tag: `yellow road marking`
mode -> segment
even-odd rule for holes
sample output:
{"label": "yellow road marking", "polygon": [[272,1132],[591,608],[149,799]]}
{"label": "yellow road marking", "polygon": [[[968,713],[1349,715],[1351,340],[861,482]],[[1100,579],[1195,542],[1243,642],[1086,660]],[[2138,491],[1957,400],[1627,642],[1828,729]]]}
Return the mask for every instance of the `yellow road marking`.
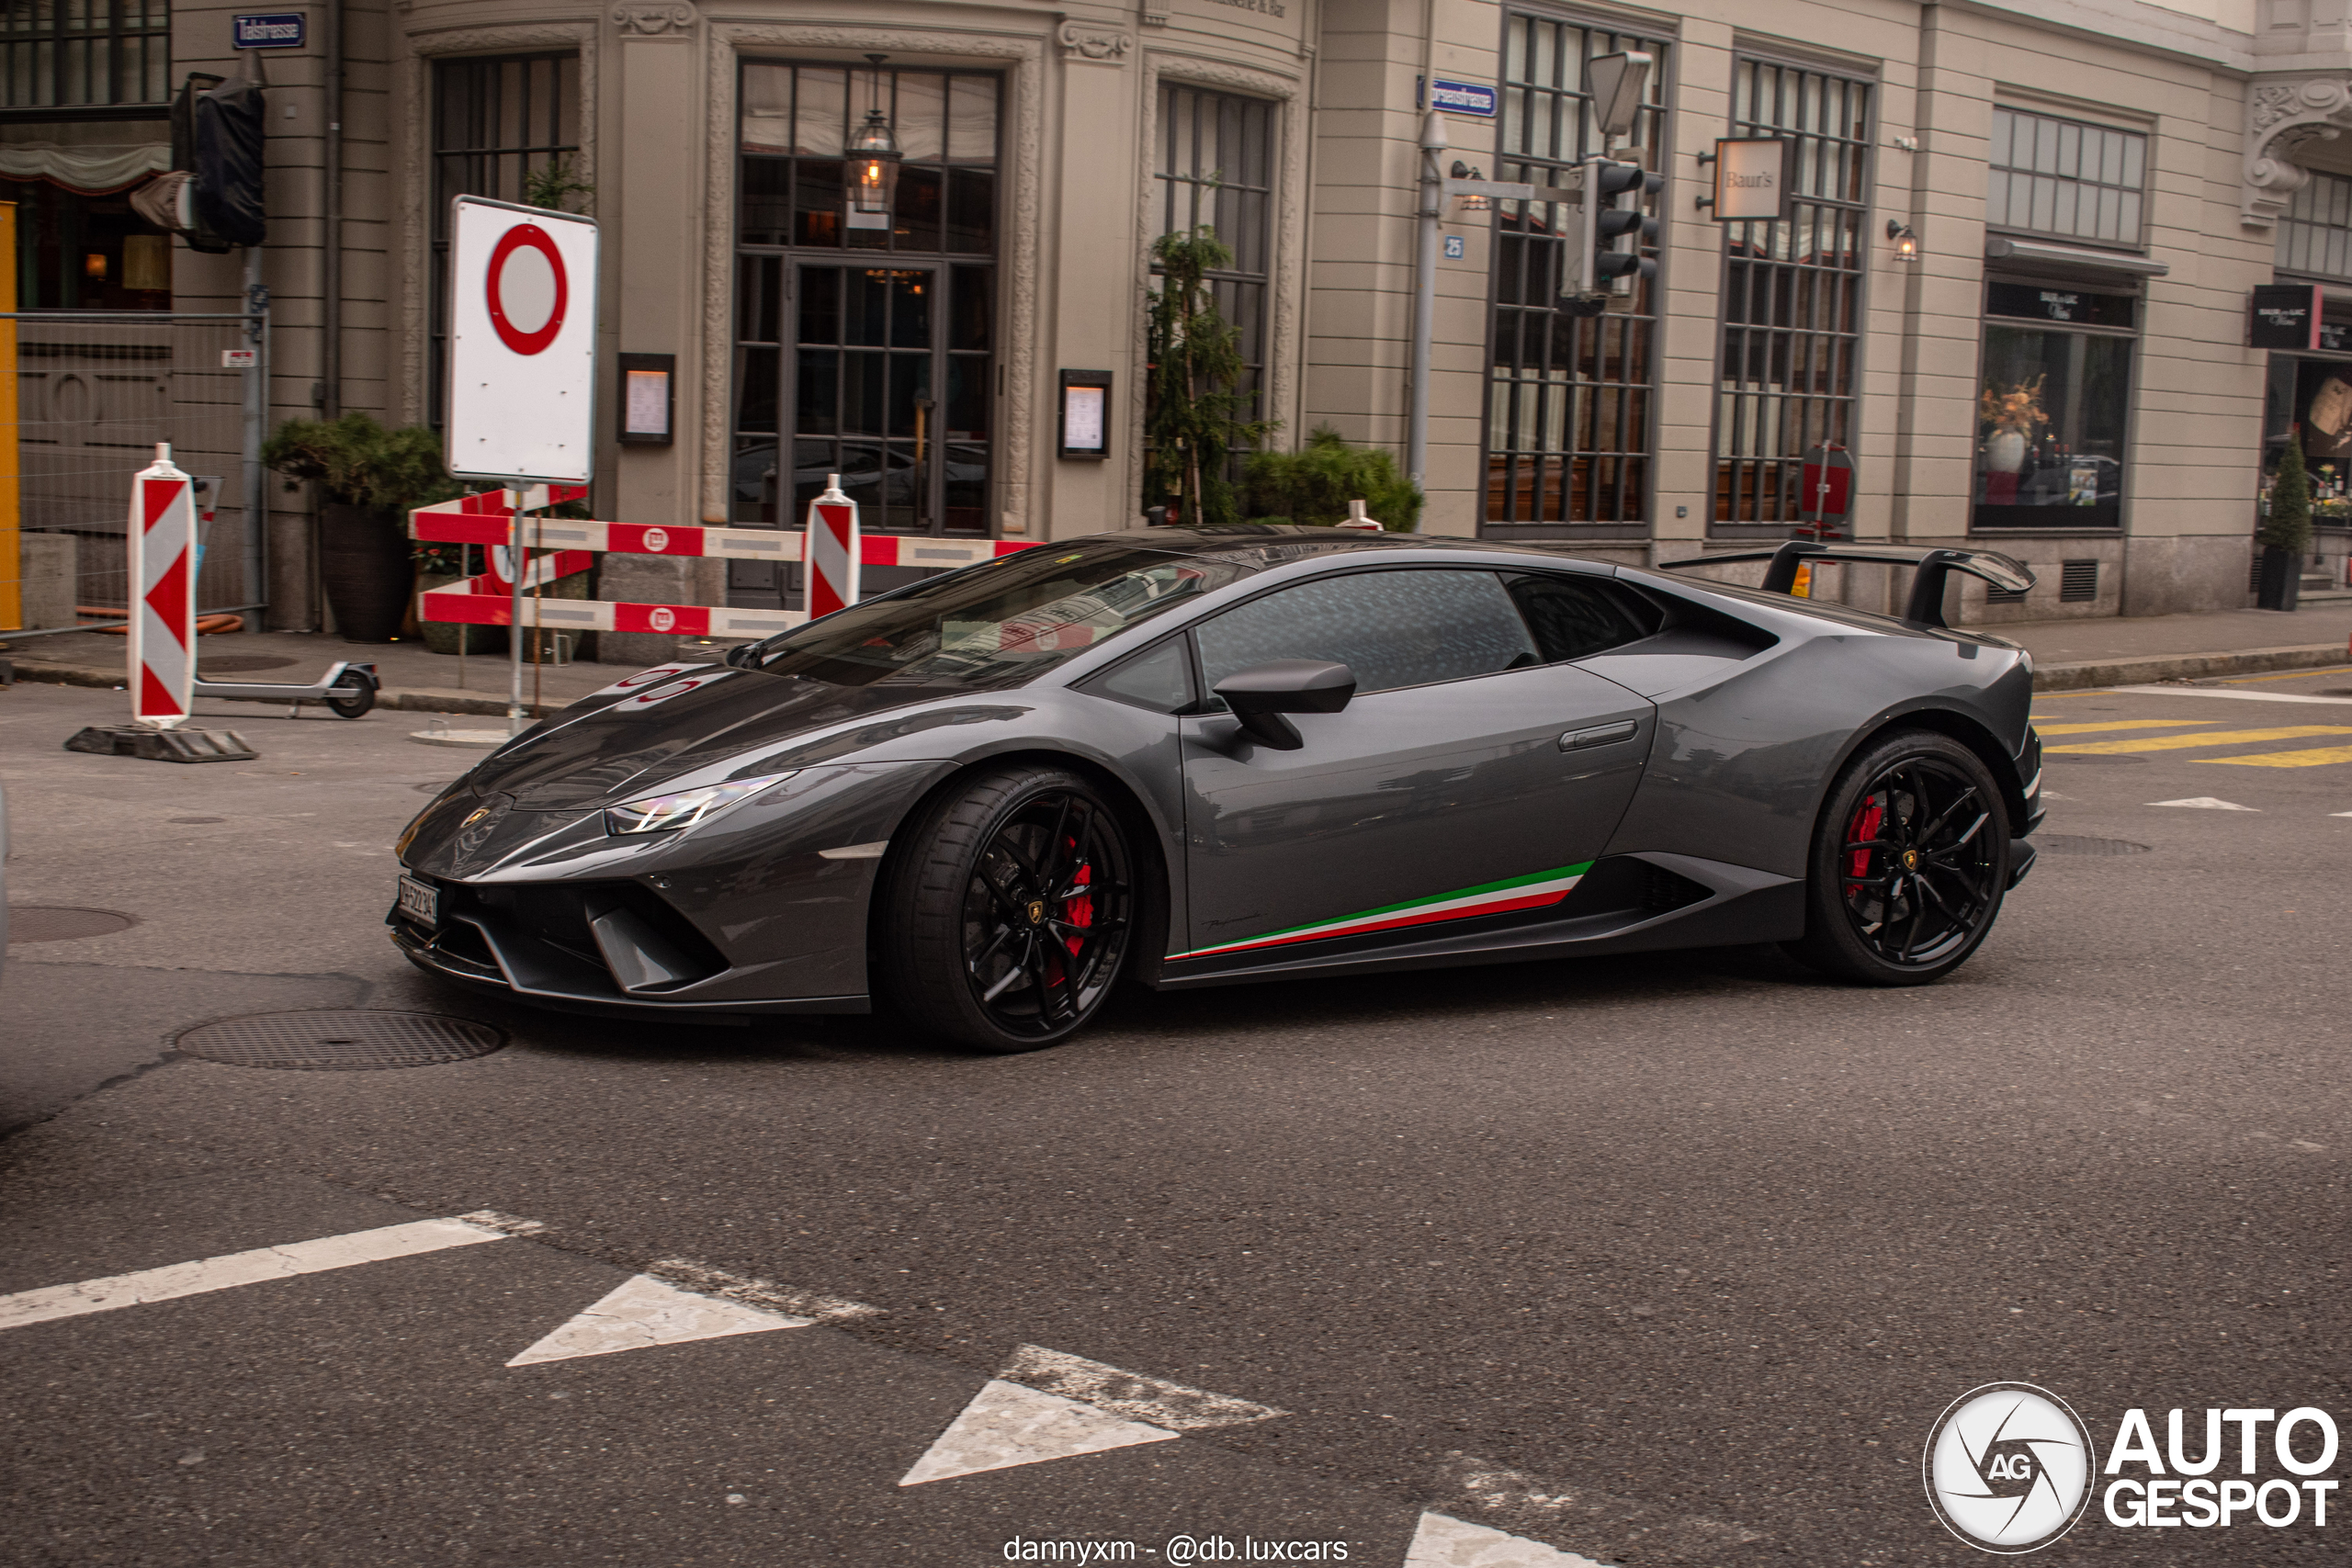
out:
{"label": "yellow road marking", "polygon": [[2189,727],[2218,722],[2213,720],[2158,719],[2092,722],[2035,726],[2042,736],[2062,735],[2127,729]]}
{"label": "yellow road marking", "polygon": [[2220,683],[2231,685],[2301,679],[2325,675],[2339,675],[2352,671],[2352,665],[2297,671],[2289,672],[2230,680]]}
{"label": "yellow road marking", "polygon": [[2214,759],[2198,759],[2199,761],[2273,767],[2308,767],[2352,761],[2352,748],[2341,746]]}
{"label": "yellow road marking", "polygon": [[2314,736],[2352,734],[2352,727],[2312,725],[2170,735],[2045,748],[2046,751],[2080,754],[2118,754],[2196,748],[2219,745],[2301,739]]}

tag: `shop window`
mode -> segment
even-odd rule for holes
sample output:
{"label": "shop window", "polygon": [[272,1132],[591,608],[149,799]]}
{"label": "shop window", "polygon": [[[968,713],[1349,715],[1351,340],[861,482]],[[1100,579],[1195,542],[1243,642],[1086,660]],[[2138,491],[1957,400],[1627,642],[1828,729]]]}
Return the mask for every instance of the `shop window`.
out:
{"label": "shop window", "polygon": [[1717,533],[1781,535],[1800,518],[1799,481],[1805,450],[1824,441],[1851,447],[1856,416],[1861,291],[1868,255],[1867,198],[1872,108],[1871,83],[1758,59],[1736,61],[1730,135],[1792,140],[1792,215],[1789,220],[1724,223],[1723,329],[1714,433],[1715,482],[1713,514]]}
{"label": "shop window", "polygon": [[28,108],[160,104],[170,98],[170,11],[165,0],[13,0],[0,9],[0,108]]}
{"label": "shop window", "polygon": [[[435,429],[441,424],[447,328],[447,224],[451,199],[462,194],[523,203],[531,176],[574,164],[581,151],[579,62],[572,54],[551,54],[450,59],[435,62],[432,141],[434,187],[431,218],[429,418]],[[576,211],[584,205],[576,194],[567,203]]]}
{"label": "shop window", "polygon": [[2143,134],[1996,106],[1989,155],[1987,223],[1995,228],[2137,248],[2142,245],[2147,137]]}
{"label": "shop window", "polygon": [[1219,312],[1238,332],[1236,345],[1244,367],[1236,389],[1245,400],[1238,417],[1251,421],[1261,416],[1273,244],[1272,211],[1276,106],[1271,102],[1163,82],[1160,88],[1154,170],[1157,185],[1154,219],[1161,234],[1207,228],[1233,253],[1230,264],[1207,275]]}
{"label": "shop window", "polygon": [[2311,172],[2304,186],[2295,192],[2278,226],[2276,265],[2280,272],[2331,278],[2352,278],[2352,178],[2319,172]]}
{"label": "shop window", "polygon": [[[1560,297],[1569,246],[1579,244],[1578,210],[1564,204],[1498,201],[1494,228],[1486,432],[1487,481],[1482,534],[1503,538],[1623,535],[1645,530],[1650,492],[1651,413],[1658,283],[1645,279],[1597,317],[1577,315]],[[1543,17],[1507,15],[1495,179],[1560,186],[1577,160],[1603,150],[1591,113],[1585,62],[1594,57],[1634,49],[1654,56],[1647,102],[1638,110],[1632,142],[1616,155],[1660,170],[1668,49],[1663,41]]]}
{"label": "shop window", "polygon": [[[169,237],[133,210],[127,193],[169,166],[169,145],[165,121],[116,121],[91,124],[60,123],[0,128],[0,199],[17,204],[18,309],[29,310],[169,310],[172,306],[172,248]],[[32,133],[34,139],[13,140],[17,132]]]}
{"label": "shop window", "polygon": [[[739,523],[796,527],[833,474],[871,531],[985,536],[993,468],[994,344],[1001,77],[981,73],[746,61],[741,69],[729,518]],[[849,141],[876,108],[888,122],[903,155],[888,220],[851,224],[843,168]],[[729,570],[729,603],[775,604],[796,592],[797,572],[741,562]],[[867,590],[896,585],[884,569],[868,569]]]}
{"label": "shop window", "polygon": [[1997,282],[1989,285],[1977,413],[1977,446],[1973,521],[1974,527],[2111,528],[2120,525],[2136,299],[2060,287]]}

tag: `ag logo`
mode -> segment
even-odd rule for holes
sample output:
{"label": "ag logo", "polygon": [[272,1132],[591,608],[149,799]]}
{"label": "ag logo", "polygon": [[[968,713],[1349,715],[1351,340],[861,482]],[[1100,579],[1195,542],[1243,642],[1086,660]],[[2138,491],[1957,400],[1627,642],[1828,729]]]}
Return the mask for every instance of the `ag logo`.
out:
{"label": "ag logo", "polygon": [[1996,1554],[2023,1554],[2050,1545],[2074,1526],[2088,1505],[2095,1457],[2087,1430],[2071,1408],[2054,1395],[2031,1385],[2007,1382],[1984,1385],[1963,1395],[1944,1412],[1928,1437],[1923,1462],[1926,1488],[1939,1520],[1967,1544]]}

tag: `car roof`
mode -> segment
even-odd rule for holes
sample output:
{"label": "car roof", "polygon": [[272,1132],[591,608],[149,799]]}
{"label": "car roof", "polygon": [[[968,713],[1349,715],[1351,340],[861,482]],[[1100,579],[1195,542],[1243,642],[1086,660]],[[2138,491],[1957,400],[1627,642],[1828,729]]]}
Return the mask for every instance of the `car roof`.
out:
{"label": "car roof", "polygon": [[1576,557],[1556,547],[1461,537],[1385,532],[1376,533],[1314,525],[1239,524],[1227,525],[1145,527],[1091,536],[1092,541],[1193,556],[1228,559],[1261,568],[1344,554],[1407,550],[1527,558],[1554,565],[1571,560],[1608,570],[1610,563]]}

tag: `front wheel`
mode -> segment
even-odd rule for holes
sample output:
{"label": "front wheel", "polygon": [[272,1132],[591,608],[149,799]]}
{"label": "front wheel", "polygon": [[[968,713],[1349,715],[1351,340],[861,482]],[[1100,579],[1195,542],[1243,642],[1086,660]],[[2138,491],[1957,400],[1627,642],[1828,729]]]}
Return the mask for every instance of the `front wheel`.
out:
{"label": "front wheel", "polygon": [[1059,1043],[1091,1019],[1113,990],[1130,952],[1134,912],[1133,856],[1116,812],[1089,781],[1062,768],[1031,765],[1001,769],[967,780],[900,829],[885,873],[879,936],[880,986],[876,999],[927,1031],[991,1053],[1026,1052]]}
{"label": "front wheel", "polygon": [[2008,883],[2009,826],[1999,789],[1984,763],[1965,746],[1939,733],[1907,730],[1884,739],[1849,761],[1834,784],[1815,829],[1808,870],[1806,933],[1789,952],[1825,974],[1869,985],[1908,986],[1936,981],[1965,961],[1990,931]]}
{"label": "front wheel", "polygon": [[372,684],[364,682],[356,686],[338,685],[329,688],[322,698],[325,704],[339,718],[357,719],[371,710],[376,701],[376,687]]}

